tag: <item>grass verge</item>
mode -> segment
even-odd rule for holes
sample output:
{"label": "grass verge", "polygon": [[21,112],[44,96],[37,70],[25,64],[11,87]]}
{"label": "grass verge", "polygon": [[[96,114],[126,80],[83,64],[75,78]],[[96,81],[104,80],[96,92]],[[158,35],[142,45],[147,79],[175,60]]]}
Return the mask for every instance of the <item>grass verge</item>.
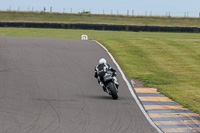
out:
{"label": "grass verge", "polygon": [[127,25],[148,26],[159,26],[180,27],[200,27],[200,19],[198,18],[169,17],[149,16],[132,16],[112,15],[82,14],[81,13],[77,14],[57,13],[52,13],[32,12],[6,12],[1,11],[0,14],[0,22],[39,22],[60,23],[77,23],[98,24],[104,24],[123,25]]}
{"label": "grass verge", "polygon": [[75,30],[53,29],[43,29],[21,28],[0,28],[0,36],[30,37],[47,38],[74,39],[80,39],[82,34],[87,34],[89,37],[89,39],[96,39],[105,45],[114,56],[118,62],[129,78],[133,78],[142,80],[145,84],[145,86],[158,88],[159,91],[167,96],[173,100],[177,102],[199,114],[200,114],[200,46],[200,37],[198,33],[168,33],[132,32],[95,31],[91,30]]}

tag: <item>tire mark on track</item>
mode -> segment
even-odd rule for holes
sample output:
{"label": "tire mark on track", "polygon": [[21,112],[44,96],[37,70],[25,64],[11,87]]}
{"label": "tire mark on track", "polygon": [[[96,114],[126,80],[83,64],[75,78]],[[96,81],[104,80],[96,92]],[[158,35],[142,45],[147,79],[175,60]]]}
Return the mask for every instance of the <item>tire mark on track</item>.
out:
{"label": "tire mark on track", "polygon": [[[91,119],[90,118],[90,113],[89,115],[90,111],[86,110],[87,111],[83,111],[87,113],[82,115],[85,117],[86,125],[84,131],[83,129],[83,133],[87,133],[85,132],[87,131],[90,124]],[[86,106],[85,94],[84,96],[83,89],[81,89],[81,91],[83,99],[83,102]],[[86,109],[90,109],[88,108],[83,108]],[[85,107],[85,106],[84,105],[84,107]],[[88,118],[90,119],[87,119]]]}
{"label": "tire mark on track", "polygon": [[[48,99],[43,98],[46,103],[54,110],[57,116],[59,125],[54,131],[51,132],[53,133],[59,129],[60,123],[60,116],[56,109],[54,107],[50,102],[51,101],[46,100]],[[56,119],[54,119],[48,126],[38,133],[42,133],[43,132],[52,126],[56,121]]]}
{"label": "tire mark on track", "polygon": [[[99,131],[99,133],[105,132],[106,130],[110,129],[109,133],[110,132],[112,131],[112,127],[117,119],[117,115],[115,115],[115,117],[111,124],[105,127],[103,130]],[[108,120],[107,118],[109,117],[105,116],[106,120],[106,126],[108,122]],[[118,115],[118,110],[117,113]],[[106,116],[106,113],[105,114]]]}
{"label": "tire mark on track", "polygon": [[[133,123],[133,118],[134,118],[131,112],[131,110],[127,111],[129,112],[129,117],[128,117],[130,120],[129,124],[127,125],[125,129],[121,130],[122,133],[126,133],[128,130],[129,129],[130,129],[132,121]],[[123,103],[123,108],[127,108],[126,107]],[[128,104],[129,104],[129,103],[128,102]],[[133,131],[132,130],[132,132],[133,132]]]}
{"label": "tire mark on track", "polygon": [[[108,117],[107,113],[104,113],[105,121],[105,125],[108,125]],[[106,133],[104,132],[107,128],[106,126],[105,128],[99,131],[98,133]]]}
{"label": "tire mark on track", "polygon": [[[115,118],[111,124],[111,126],[110,124],[111,130],[112,132],[110,133],[113,133],[115,128],[113,130],[114,124],[115,124],[117,120],[119,115],[118,116],[119,112],[119,109],[117,107]],[[118,128],[117,125],[116,128]]]}
{"label": "tire mark on track", "polygon": [[[61,120],[60,117],[59,113],[58,112],[55,108],[50,102],[50,101],[46,99],[41,95],[39,89],[40,91],[39,87],[40,89],[39,84],[36,79],[36,84],[38,92],[39,96],[40,94],[41,100],[43,100],[48,104],[46,105],[50,106],[55,113],[58,119],[58,124],[59,124],[57,128],[51,133],[53,133],[57,130],[59,129]],[[44,132],[46,130],[52,126],[56,121],[56,119],[54,119],[48,126],[39,132],[40,133]]]}
{"label": "tire mark on track", "polygon": [[[68,121],[72,121],[70,122],[74,123],[73,119],[78,120],[76,119],[86,117],[85,111],[86,112],[88,112],[84,110],[87,109],[87,105],[85,100],[85,96],[82,89],[79,90],[81,90],[81,94],[82,100],[81,98],[82,103],[81,101],[82,104],[80,105],[82,105],[79,112],[78,111],[77,115],[76,115],[71,119]],[[79,123],[79,127],[81,125],[85,125],[81,123],[86,123],[84,122],[79,119],[78,123],[79,121],[78,125]],[[74,129],[73,127],[68,131],[73,132],[74,132],[78,129]],[[87,126],[84,130],[84,126],[82,131],[84,131],[81,133],[85,133],[87,130]],[[85,119],[83,120],[87,121],[87,119]]]}
{"label": "tire mark on track", "polygon": [[[30,127],[32,127],[27,131],[30,132],[37,126],[36,133],[37,133],[39,126],[38,124],[37,124],[40,118],[41,113],[42,111],[40,106],[39,112],[36,119],[33,123],[22,130],[20,131],[22,131]],[[46,108],[45,106],[44,110]]]}

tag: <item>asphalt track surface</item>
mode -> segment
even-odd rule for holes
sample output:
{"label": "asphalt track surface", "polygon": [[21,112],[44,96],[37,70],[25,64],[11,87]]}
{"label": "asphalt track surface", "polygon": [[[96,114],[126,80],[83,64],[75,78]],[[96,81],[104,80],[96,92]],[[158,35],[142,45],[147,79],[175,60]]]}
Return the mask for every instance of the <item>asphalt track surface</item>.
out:
{"label": "asphalt track surface", "polygon": [[94,68],[101,57],[106,58],[109,64],[115,68],[117,68],[104,49],[96,43],[92,41],[71,40],[59,39],[18,38],[14,37],[0,37],[0,133],[156,133],[156,131],[147,120],[139,108],[128,89],[118,70],[118,80],[120,84],[118,100],[112,100],[111,96],[107,95],[98,84],[94,76]]}

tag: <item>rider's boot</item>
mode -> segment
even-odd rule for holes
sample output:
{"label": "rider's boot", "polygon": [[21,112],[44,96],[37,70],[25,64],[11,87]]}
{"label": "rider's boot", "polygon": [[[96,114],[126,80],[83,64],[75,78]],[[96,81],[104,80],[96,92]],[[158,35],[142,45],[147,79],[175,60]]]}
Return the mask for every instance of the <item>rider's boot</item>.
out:
{"label": "rider's boot", "polygon": [[106,90],[105,85],[101,82],[99,83],[105,92],[106,92]]}
{"label": "rider's boot", "polygon": [[119,84],[116,77],[113,77],[114,81],[115,84],[118,89]]}

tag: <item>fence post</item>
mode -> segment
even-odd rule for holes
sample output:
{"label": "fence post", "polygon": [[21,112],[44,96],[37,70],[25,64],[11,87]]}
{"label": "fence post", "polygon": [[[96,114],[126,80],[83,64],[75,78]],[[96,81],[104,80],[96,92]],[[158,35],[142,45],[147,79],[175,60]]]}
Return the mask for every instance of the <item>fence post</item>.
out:
{"label": "fence post", "polygon": [[129,16],[129,10],[127,10],[127,16]]}

